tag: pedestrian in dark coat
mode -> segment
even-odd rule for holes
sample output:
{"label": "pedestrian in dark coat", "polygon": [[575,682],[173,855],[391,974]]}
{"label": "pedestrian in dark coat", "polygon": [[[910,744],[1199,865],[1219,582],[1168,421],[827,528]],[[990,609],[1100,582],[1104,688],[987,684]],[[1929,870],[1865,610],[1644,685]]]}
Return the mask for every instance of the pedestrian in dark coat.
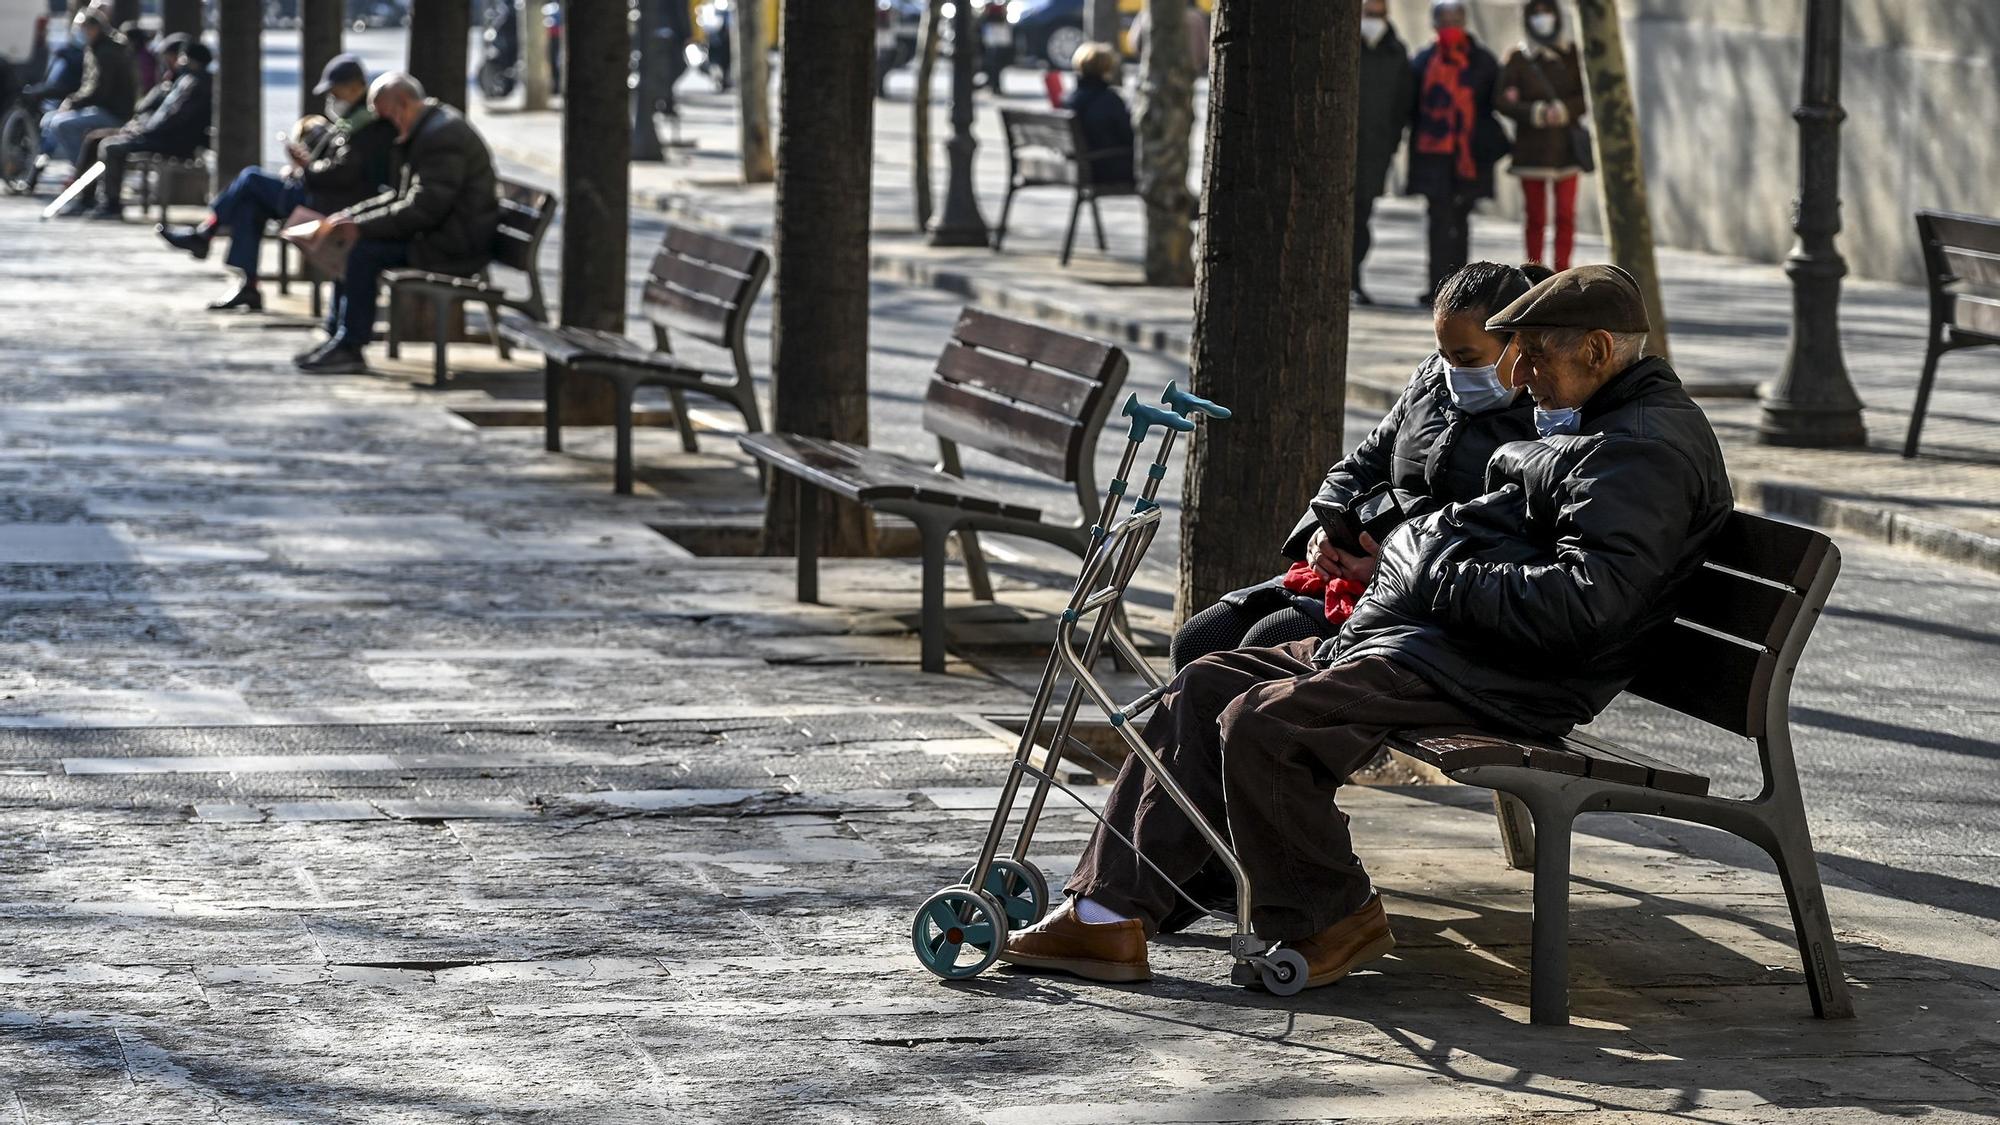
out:
{"label": "pedestrian in dark coat", "polygon": [[1584,81],[1576,48],[1565,37],[1556,0],[1531,0],[1524,11],[1527,38],[1510,53],[1503,69],[1496,101],[1501,111],[1515,122],[1514,147],[1509,172],[1520,180],[1524,195],[1526,252],[1530,261],[1542,262],[1551,195],[1554,201],[1554,270],[1570,268],[1575,229],[1577,181],[1588,155],[1589,135],[1580,125],[1587,112]]}
{"label": "pedestrian in dark coat", "polygon": [[1065,107],[1075,116],[1089,153],[1092,181],[1098,185],[1134,183],[1134,129],[1128,106],[1114,85],[1120,68],[1117,52],[1106,44],[1088,43],[1077,51],[1073,62],[1078,76],[1076,85],[1065,100]]}
{"label": "pedestrian in dark coat", "polygon": [[[1297,564],[1308,566],[1328,581],[1345,580],[1365,587],[1373,559],[1349,555],[1328,541],[1322,525],[1382,484],[1393,486],[1402,509],[1412,516],[1481,494],[1487,459],[1502,443],[1534,437],[1530,402],[1507,380],[1506,335],[1486,332],[1485,321],[1548,274],[1482,261],[1465,267],[1441,288],[1433,321],[1439,349],[1419,365],[1399,399],[1366,439],[1328,471],[1311,506],[1289,533],[1279,553]],[[1226,595],[1216,604],[1190,616],[1173,637],[1170,657],[1176,669],[1212,652],[1247,647],[1265,647],[1308,638],[1333,636],[1340,624],[1323,596],[1292,580],[1306,577],[1295,567],[1286,574]]]}
{"label": "pedestrian in dark coat", "polygon": [[43,152],[76,165],[84,138],[94,130],[121,127],[131,119],[137,99],[137,77],[127,48],[99,9],[86,8],[77,14],[73,25],[82,43],[82,78],[79,86],[57,109],[46,116],[42,122]]}
{"label": "pedestrian in dark coat", "polygon": [[127,161],[133,153],[151,153],[173,159],[188,159],[207,147],[213,114],[212,81],[208,68],[212,54],[201,42],[189,42],[177,62],[172,87],[150,115],[99,145],[98,154],[104,170],[98,184],[102,203],[89,214],[92,219],[115,220],[122,219],[122,190]]}
{"label": "pedestrian in dark coat", "polygon": [[1439,284],[1469,259],[1469,217],[1477,202],[1494,196],[1494,165],[1508,152],[1509,142],[1493,108],[1500,68],[1497,59],[1465,29],[1466,11],[1462,0],[1435,0],[1432,11],[1437,41],[1418,54],[1412,64],[1415,92],[1406,194],[1424,197],[1427,206],[1428,284],[1418,301],[1428,306]]}
{"label": "pedestrian in dark coat", "polygon": [[1362,265],[1372,245],[1370,225],[1376,200],[1385,192],[1388,175],[1411,119],[1414,84],[1408,50],[1388,19],[1387,0],[1365,0],[1362,20],[1354,197],[1353,295],[1362,304],[1373,304],[1362,283]]}

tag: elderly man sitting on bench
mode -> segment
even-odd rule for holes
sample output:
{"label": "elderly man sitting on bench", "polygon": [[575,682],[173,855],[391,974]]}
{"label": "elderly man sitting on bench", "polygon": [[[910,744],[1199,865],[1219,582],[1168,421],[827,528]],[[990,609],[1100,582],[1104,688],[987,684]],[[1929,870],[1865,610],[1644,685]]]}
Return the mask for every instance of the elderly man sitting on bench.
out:
{"label": "elderly man sitting on bench", "polygon": [[[1635,282],[1617,267],[1589,265],[1547,278],[1490,320],[1487,329],[1516,333],[1517,375],[1533,396],[1539,440],[1503,444],[1487,464],[1487,494],[1413,519],[1384,536],[1373,583],[1335,639],[1210,654],[1183,669],[1148,722],[1144,737],[1212,824],[1227,831],[1250,879],[1255,931],[1305,957],[1308,988],[1332,983],[1395,945],[1386,916],[1334,802],[1335,791],[1397,729],[1458,725],[1553,737],[1593,717],[1623,689],[1654,629],[1673,621],[1676,589],[1701,566],[1705,545],[1732,513],[1732,497],[1716,435],[1665,359],[1642,355],[1649,322]],[[1125,766],[1058,911],[1007,940],[1003,961],[1110,982],[1148,980],[1147,940],[1175,920],[1182,886],[1202,874],[1212,855],[1194,826],[1137,758]]]}

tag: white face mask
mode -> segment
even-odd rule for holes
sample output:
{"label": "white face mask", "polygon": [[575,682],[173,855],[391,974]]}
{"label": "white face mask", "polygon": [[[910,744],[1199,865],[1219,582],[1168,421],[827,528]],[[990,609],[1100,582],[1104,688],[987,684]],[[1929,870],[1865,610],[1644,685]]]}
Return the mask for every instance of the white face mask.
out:
{"label": "white face mask", "polygon": [[1546,13],[1537,13],[1529,18],[1529,27],[1532,34],[1536,37],[1542,39],[1548,39],[1554,36],[1558,28],[1558,19],[1554,14]]}
{"label": "white face mask", "polygon": [[1372,47],[1379,43],[1386,33],[1388,25],[1386,19],[1364,16],[1361,20],[1361,35],[1368,46]]}
{"label": "white face mask", "polygon": [[1446,382],[1449,397],[1458,408],[1468,413],[1482,413],[1508,403],[1514,397],[1514,391],[1503,384],[1498,377],[1498,363],[1478,368],[1449,367]]}

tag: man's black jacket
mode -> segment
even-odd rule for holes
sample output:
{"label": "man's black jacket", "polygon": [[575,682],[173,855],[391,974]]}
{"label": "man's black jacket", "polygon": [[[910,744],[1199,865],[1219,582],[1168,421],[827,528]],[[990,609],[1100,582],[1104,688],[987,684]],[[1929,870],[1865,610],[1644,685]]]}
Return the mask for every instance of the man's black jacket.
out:
{"label": "man's black jacket", "polygon": [[410,265],[426,270],[456,274],[474,274],[490,262],[499,218],[498,183],[489,148],[459,112],[432,100],[405,140],[397,144],[397,191],[359,203],[350,213],[363,238],[409,242]]}
{"label": "man's black jacket", "polygon": [[325,215],[347,209],[389,190],[393,183],[392,167],[397,128],[391,123],[364,111],[335,128],[318,156],[301,171],[301,181],[308,194],[309,206]]}
{"label": "man's black jacket", "polygon": [[185,159],[208,147],[213,111],[213,79],[205,69],[188,69],[180,72],[167,93],[150,115],[141,119],[132,132],[144,142],[148,150]]}
{"label": "man's black jacket", "polygon": [[109,32],[102,32],[85,50],[82,84],[66,105],[72,109],[101,108],[122,123],[133,115],[137,97],[137,72],[124,40]]}
{"label": "man's black jacket", "polygon": [[1502,445],[1488,464],[1486,495],[1412,520],[1387,537],[1375,578],[1347,624],[1317,654],[1321,661],[1338,664],[1377,654],[1417,671],[1431,685],[1496,727],[1553,736],[1594,717],[1627,685],[1658,628],[1674,619],[1677,589],[1700,565],[1706,545],[1734,506],[1721,452],[1710,424],[1665,360],[1647,357],[1610,380],[1582,407],[1579,433]]}

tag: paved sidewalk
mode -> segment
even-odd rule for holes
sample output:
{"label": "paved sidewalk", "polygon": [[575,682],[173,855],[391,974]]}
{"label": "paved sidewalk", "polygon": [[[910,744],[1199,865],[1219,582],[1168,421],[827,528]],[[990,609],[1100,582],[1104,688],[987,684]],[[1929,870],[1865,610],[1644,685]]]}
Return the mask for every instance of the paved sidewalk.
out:
{"label": "paved sidewalk", "polygon": [[[1877,282],[1853,282],[1845,291],[1843,334],[1851,376],[1866,403],[1870,445],[1865,451],[1784,451],[1755,444],[1756,388],[1782,366],[1790,307],[1789,286],[1777,266],[1665,249],[1660,253],[1676,366],[1702,397],[1726,445],[1739,498],[1748,505],[1992,570],[2000,570],[2000,417],[1991,407],[1992,357],[1978,352],[1949,357],[1927,421],[1923,458],[1906,462],[1898,456],[1922,357],[1927,308],[1921,291]],[[1147,288],[1138,267],[1143,225],[1136,200],[1105,202],[1109,254],[1091,247],[1086,219],[1073,266],[1058,269],[1055,256],[1068,215],[1068,195],[1056,190],[1019,195],[1005,251],[930,248],[914,230],[910,193],[908,76],[896,76],[889,100],[878,101],[873,262],[878,275],[960,294],[978,302],[1185,357],[1191,314],[1191,291]],[[1422,220],[1415,204],[1395,197],[1379,207],[1366,284],[1384,305],[1355,310],[1350,350],[1351,401],[1378,410],[1394,397],[1429,340],[1428,316],[1410,301],[1421,284]],[[634,167],[635,198],[689,220],[768,242],[773,198],[770,187],[745,188],[737,182],[733,101],[690,81],[682,84],[683,133],[697,145],[673,164]],[[559,170],[560,139],[556,115],[481,110],[477,118],[501,154],[553,178]],[[995,222],[1005,187],[1005,158],[996,109],[983,100],[978,125],[981,208]],[[1509,221],[1476,221],[1474,252],[1510,262],[1521,257],[1518,227]],[[1036,105],[1039,88],[1023,71],[1010,75],[1009,103]],[[1605,258],[1603,244],[1587,237],[1578,246],[1579,262]],[[942,95],[933,122],[936,137],[948,135]]]}

